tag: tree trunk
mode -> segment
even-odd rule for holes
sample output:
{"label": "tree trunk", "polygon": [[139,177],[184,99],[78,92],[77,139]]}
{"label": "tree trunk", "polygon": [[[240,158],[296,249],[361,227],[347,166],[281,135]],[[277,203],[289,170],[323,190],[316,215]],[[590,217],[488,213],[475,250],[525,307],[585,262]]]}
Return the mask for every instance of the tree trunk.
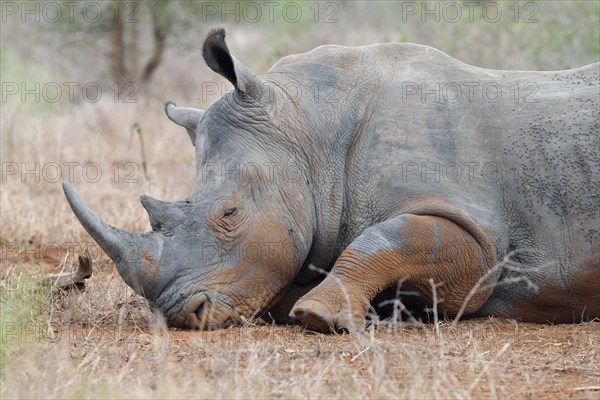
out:
{"label": "tree trunk", "polygon": [[112,46],[110,54],[111,67],[111,71],[113,78],[118,85],[119,89],[126,83],[127,72],[125,65],[124,42],[124,27],[122,11],[123,11],[121,0],[113,0],[112,2],[114,13],[111,28],[112,42]]}
{"label": "tree trunk", "polygon": [[150,10],[152,17],[152,23],[154,47],[154,51],[152,56],[146,65],[142,77],[142,84],[149,82],[156,69],[159,65],[162,59],[166,45],[166,41],[169,25],[160,20],[160,8],[151,8]]}

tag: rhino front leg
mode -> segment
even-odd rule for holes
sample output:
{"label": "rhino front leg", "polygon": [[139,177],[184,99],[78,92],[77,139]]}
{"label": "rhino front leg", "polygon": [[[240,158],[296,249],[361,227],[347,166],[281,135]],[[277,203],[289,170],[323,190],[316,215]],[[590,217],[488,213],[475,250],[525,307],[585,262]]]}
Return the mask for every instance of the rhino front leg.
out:
{"label": "rhino front leg", "polygon": [[[437,295],[441,310],[449,315],[456,314],[473,287],[493,264],[489,256],[491,248],[488,243],[481,243],[481,234],[478,242],[467,230],[448,219],[436,216],[405,214],[368,228],[344,250],[327,277],[318,286],[298,300],[289,314],[309,329],[327,332],[333,330],[353,330],[364,326],[366,313],[370,303],[378,293],[402,280],[406,286],[418,290],[431,302],[432,296],[431,278],[437,285]],[[466,306],[465,313],[475,312],[489,296],[491,288],[476,292]]]}

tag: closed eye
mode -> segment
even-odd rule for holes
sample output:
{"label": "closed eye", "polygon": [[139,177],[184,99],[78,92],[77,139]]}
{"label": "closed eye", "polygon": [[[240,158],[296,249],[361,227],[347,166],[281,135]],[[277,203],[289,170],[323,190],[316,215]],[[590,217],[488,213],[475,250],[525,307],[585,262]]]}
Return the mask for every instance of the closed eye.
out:
{"label": "closed eye", "polygon": [[234,207],[229,209],[228,209],[224,212],[223,216],[226,217],[230,216],[236,213],[237,209],[238,208]]}

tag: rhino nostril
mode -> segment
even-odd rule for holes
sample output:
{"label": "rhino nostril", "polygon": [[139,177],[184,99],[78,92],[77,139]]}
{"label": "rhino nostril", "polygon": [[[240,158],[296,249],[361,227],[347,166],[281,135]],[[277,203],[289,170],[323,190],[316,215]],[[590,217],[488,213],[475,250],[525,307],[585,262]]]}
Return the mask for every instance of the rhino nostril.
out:
{"label": "rhino nostril", "polygon": [[205,301],[201,303],[194,313],[198,319],[198,320],[202,320],[202,319],[204,316],[207,302]]}
{"label": "rhino nostril", "polygon": [[209,319],[210,303],[207,297],[203,294],[196,302],[197,307],[194,313],[196,318],[199,326],[201,330],[207,328],[207,323]]}
{"label": "rhino nostril", "polygon": [[189,329],[198,330],[201,328],[198,320],[195,314],[194,313],[190,313],[185,316],[184,326]]}
{"label": "rhino nostril", "polygon": [[193,298],[187,303],[183,313],[182,312],[184,319],[183,324],[187,329],[201,330],[205,329],[206,325],[206,321],[208,313],[204,310],[208,309],[209,304],[206,295],[201,295]]}

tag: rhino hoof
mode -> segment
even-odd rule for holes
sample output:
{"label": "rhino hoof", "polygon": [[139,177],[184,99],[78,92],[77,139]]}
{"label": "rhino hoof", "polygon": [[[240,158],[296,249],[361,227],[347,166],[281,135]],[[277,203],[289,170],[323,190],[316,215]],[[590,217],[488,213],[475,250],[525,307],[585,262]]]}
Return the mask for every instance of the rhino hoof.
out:
{"label": "rhino hoof", "polygon": [[323,305],[321,303],[311,300],[306,300],[294,306],[289,316],[295,319],[306,328],[315,331],[327,333],[336,331],[335,326],[335,322],[333,314]]}

